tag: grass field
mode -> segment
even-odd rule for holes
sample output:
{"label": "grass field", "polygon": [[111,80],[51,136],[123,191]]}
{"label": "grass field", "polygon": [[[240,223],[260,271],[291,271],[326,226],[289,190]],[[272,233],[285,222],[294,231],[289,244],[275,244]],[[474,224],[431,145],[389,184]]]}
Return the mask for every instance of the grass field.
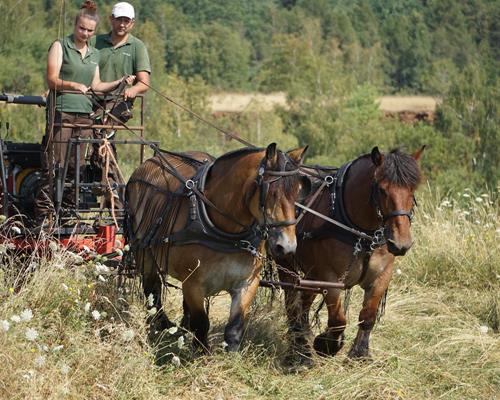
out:
{"label": "grass field", "polygon": [[[466,191],[451,198],[439,199],[435,193],[422,193],[413,229],[416,243],[408,255],[398,260],[396,273],[390,288],[385,315],[372,334],[370,361],[349,361],[346,356],[356,332],[356,324],[362,292],[355,289],[351,303],[345,348],[334,358],[315,357],[315,367],[298,373],[289,373],[281,364],[286,348],[284,313],[279,294],[271,304],[269,292],[262,288],[252,313],[242,351],[236,355],[224,352],[222,334],[228,311],[228,296],[219,296],[210,301],[212,355],[199,357],[193,354],[189,345],[189,333],[169,331],[155,344],[148,340],[143,297],[138,294],[138,282],[130,281],[119,291],[113,278],[96,263],[81,263],[79,257],[51,245],[46,254],[32,254],[23,260],[13,255],[6,244],[0,245],[2,267],[0,271],[0,399],[354,399],[497,399],[500,392],[500,255],[498,242],[500,238],[499,209],[487,195]],[[179,322],[181,297],[176,289],[170,289],[167,303],[169,316]],[[325,326],[324,310],[315,333]],[[19,273],[21,262],[30,272]]]}

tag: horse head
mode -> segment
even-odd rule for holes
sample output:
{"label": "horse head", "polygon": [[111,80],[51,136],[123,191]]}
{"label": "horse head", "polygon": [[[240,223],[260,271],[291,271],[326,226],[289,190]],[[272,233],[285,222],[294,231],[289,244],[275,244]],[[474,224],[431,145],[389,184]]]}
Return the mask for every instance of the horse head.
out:
{"label": "horse head", "polygon": [[307,150],[307,146],[289,151],[285,153],[276,148],[276,144],[272,143],[266,149],[264,158],[261,160],[254,183],[254,188],[247,202],[253,216],[257,220],[262,237],[267,240],[267,250],[275,257],[287,255],[295,252],[297,244],[295,233],[295,202],[307,194],[311,187],[309,179],[299,174],[299,167]]}
{"label": "horse head", "polygon": [[412,155],[407,154],[397,149],[385,154],[381,153],[377,147],[372,148],[371,158],[375,168],[371,199],[380,220],[384,228],[384,235],[387,241],[388,250],[396,256],[404,255],[412,245],[411,224],[415,202],[414,193],[421,180],[421,174],[419,166],[419,161],[425,147],[424,146]]}

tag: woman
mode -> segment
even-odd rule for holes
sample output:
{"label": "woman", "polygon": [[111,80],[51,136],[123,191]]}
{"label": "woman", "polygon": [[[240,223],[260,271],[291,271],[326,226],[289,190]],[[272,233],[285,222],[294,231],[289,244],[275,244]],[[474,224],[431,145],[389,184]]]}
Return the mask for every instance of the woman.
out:
{"label": "woman", "polygon": [[[74,30],[72,34],[62,39],[56,40],[49,49],[47,65],[47,81],[51,92],[48,104],[47,129],[42,144],[44,151],[42,158],[42,174],[41,183],[35,203],[36,222],[40,225],[47,222],[47,217],[54,214],[54,207],[51,194],[52,186],[49,180],[54,180],[54,171],[58,170],[58,175],[61,176],[70,138],[92,138],[92,130],[90,126],[93,122],[90,115],[92,111],[92,100],[84,94],[90,89],[100,92],[107,92],[113,90],[125,79],[129,85],[135,80],[134,76],[125,77],[111,82],[101,82],[99,72],[99,51],[87,43],[94,33],[99,19],[95,2],[87,0],[82,5],[75,19]],[[73,184],[71,189],[65,189],[62,201],[62,208],[75,208],[75,190]],[[75,148],[70,155],[66,177],[69,181],[75,179],[76,153]],[[80,165],[84,165],[87,144],[80,144]],[[61,124],[79,124],[85,127],[62,127]],[[74,93],[61,93],[61,91],[71,91]]]}

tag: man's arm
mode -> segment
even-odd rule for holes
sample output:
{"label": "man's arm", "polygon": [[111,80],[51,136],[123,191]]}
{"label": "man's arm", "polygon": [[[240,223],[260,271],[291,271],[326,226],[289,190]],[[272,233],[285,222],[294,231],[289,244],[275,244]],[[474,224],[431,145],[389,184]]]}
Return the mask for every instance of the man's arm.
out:
{"label": "man's arm", "polygon": [[148,86],[150,81],[150,76],[149,72],[145,71],[138,71],[136,74],[136,78],[135,83],[132,87],[125,89],[124,94],[124,99],[135,98],[139,94],[145,93],[149,88]]}

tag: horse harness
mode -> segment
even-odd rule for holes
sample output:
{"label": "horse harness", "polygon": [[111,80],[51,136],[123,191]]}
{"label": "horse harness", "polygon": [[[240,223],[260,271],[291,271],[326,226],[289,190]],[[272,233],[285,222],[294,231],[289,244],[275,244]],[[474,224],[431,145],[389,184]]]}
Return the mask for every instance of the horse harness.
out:
{"label": "horse harness", "polygon": [[[383,246],[387,242],[384,225],[387,220],[399,216],[407,216],[411,222],[413,218],[413,206],[410,211],[402,210],[396,210],[384,215],[380,206],[380,189],[377,182],[373,182],[370,195],[370,202],[375,208],[380,224],[376,230],[368,230],[361,228],[352,222],[347,213],[344,197],[347,173],[355,161],[351,161],[338,168],[313,167],[318,174],[316,178],[323,179],[323,184],[319,187],[318,192],[322,191],[326,185],[329,191],[330,203],[328,217],[316,212],[312,214],[328,221],[313,231],[303,231],[303,224],[297,227],[297,236],[304,240],[327,238],[334,238],[346,244],[353,246],[353,256],[344,274],[344,280],[352,267],[357,256],[363,252],[363,268],[359,281],[362,281],[367,272],[369,259],[374,250]],[[309,207],[299,206],[305,211],[313,212]],[[315,193],[313,201],[319,193]],[[416,201],[414,196],[414,206]]]}
{"label": "horse harness", "polygon": [[[175,201],[166,201],[163,211],[148,234],[138,245],[142,247],[149,247],[164,244],[171,246],[179,246],[193,244],[203,245],[217,251],[230,253],[244,251],[254,252],[259,246],[262,240],[267,240],[270,230],[295,224],[297,220],[274,221],[268,217],[265,211],[265,203],[271,184],[283,177],[295,175],[299,173],[298,167],[291,170],[286,170],[286,160],[281,171],[270,170],[266,168],[267,160],[265,156],[260,163],[256,179],[257,186],[260,190],[259,201],[259,208],[263,217],[263,222],[254,221],[250,226],[245,226],[231,216],[218,209],[204,194],[207,177],[216,160],[207,160],[199,161],[184,154],[161,151],[180,157],[184,161],[188,162],[198,170],[190,179],[184,180],[179,179],[178,173],[172,173],[171,169],[175,168],[163,157],[160,159],[164,162],[153,161],[182,182],[183,186],[173,193],[154,186],[155,190],[174,197]],[[210,218],[207,210],[207,206],[245,229],[244,231],[237,233],[229,233],[222,230],[215,225]],[[187,225],[180,231],[172,232],[180,202],[183,197],[189,198],[189,213]],[[166,235],[157,235],[159,227],[168,220],[170,232]],[[266,179],[265,175],[275,177],[272,179]]]}

